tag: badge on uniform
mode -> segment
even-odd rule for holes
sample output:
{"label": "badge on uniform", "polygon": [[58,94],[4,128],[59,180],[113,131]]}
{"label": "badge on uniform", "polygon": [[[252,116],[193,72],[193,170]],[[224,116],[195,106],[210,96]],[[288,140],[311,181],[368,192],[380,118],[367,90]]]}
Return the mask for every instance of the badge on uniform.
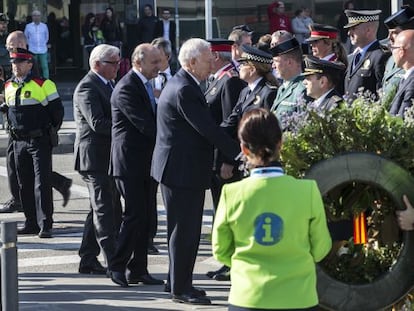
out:
{"label": "badge on uniform", "polygon": [[215,87],[214,86],[210,92],[210,95],[214,96],[217,92],[217,88]]}
{"label": "badge on uniform", "polygon": [[365,60],[363,64],[362,69],[369,69],[370,67],[371,62],[370,61],[368,58],[367,60]]}
{"label": "badge on uniform", "polygon": [[31,94],[31,92],[29,91],[25,91],[24,96],[26,98],[30,98]]}
{"label": "badge on uniform", "polygon": [[259,104],[261,99],[260,96],[256,95],[255,99],[253,103],[253,105],[255,105]]}

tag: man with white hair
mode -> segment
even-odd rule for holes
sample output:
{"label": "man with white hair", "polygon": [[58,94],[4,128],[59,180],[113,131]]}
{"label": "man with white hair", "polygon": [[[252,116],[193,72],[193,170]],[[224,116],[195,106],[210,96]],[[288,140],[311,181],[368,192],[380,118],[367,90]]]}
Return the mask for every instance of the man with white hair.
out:
{"label": "man with white hair", "polygon": [[233,140],[216,124],[211,115],[203,93],[200,87],[200,82],[207,79],[212,70],[212,54],[209,43],[203,39],[193,38],[185,42],[181,47],[178,58],[182,67],[167,84],[160,96],[157,111],[157,131],[156,142],[152,162],[151,174],[159,182],[164,202],[167,212],[167,227],[169,254],[169,280],[167,280],[166,290],[171,292],[173,301],[182,303],[197,304],[211,304],[204,290],[193,287],[192,282],[192,275],[200,239],[205,190],[209,188],[212,177],[213,151],[215,146],[229,158],[235,158],[240,152],[238,144]]}
{"label": "man with white hair", "polygon": [[79,267],[79,273],[88,274],[106,274],[106,270],[97,259],[101,247],[107,264],[111,263],[111,258],[115,252],[115,243],[116,233],[115,228],[119,227],[121,208],[119,197],[116,193],[114,180],[108,173],[111,143],[111,108],[110,99],[113,87],[113,81],[116,77],[119,68],[120,56],[119,48],[111,45],[103,44],[93,48],[89,58],[90,70],[76,87],[73,98],[75,120],[77,129],[74,147],[75,168],[80,174],[88,187],[90,202],[90,210],[85,221],[83,237],[79,252],[81,259]]}
{"label": "man with white hair", "polygon": [[27,39],[29,50],[34,56],[36,61],[39,65],[41,70],[41,76],[47,79],[49,78],[48,57],[48,48],[47,44],[49,40],[49,34],[47,25],[41,21],[41,12],[35,9],[32,13],[32,22],[26,25],[24,32]]}

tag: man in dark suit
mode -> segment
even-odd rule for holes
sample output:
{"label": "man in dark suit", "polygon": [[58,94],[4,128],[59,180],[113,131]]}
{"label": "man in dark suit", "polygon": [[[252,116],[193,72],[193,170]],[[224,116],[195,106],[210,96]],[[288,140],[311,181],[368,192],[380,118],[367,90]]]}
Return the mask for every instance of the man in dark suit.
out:
{"label": "man in dark suit", "polygon": [[174,21],[169,19],[171,15],[169,9],[164,9],[161,14],[161,18],[157,23],[155,27],[154,36],[155,37],[162,37],[165,39],[170,41],[173,52],[175,55],[176,47],[176,25]]}
{"label": "man in dark suit", "polygon": [[153,11],[153,7],[149,4],[145,4],[143,9],[143,13],[139,19],[138,22],[137,26],[138,44],[145,43],[149,43],[157,36],[153,35],[155,34],[155,27],[158,21],[158,18],[154,15]]}
{"label": "man in dark suit", "polygon": [[212,175],[213,151],[215,146],[229,158],[233,158],[237,156],[240,150],[238,144],[227,136],[214,122],[199,84],[208,77],[212,69],[212,54],[210,50],[210,44],[206,41],[196,37],[185,42],[180,50],[179,61],[182,67],[168,83],[161,95],[158,105],[157,128],[157,136],[152,163],[151,174],[160,184],[162,194],[167,213],[167,228],[169,252],[169,278],[166,290],[171,291],[173,301],[194,304],[211,304],[210,300],[205,296],[206,292],[192,287],[192,275],[200,238],[205,191],[210,187]]}
{"label": "man in dark suit", "polygon": [[412,106],[412,102],[414,98],[414,30],[406,30],[399,33],[395,40],[395,43],[391,47],[393,53],[393,57],[397,66],[406,71],[398,86],[397,92],[391,104],[390,113],[397,116],[404,117],[405,110]]}
{"label": "man in dark suit", "polygon": [[[152,277],[147,271],[148,224],[150,205],[155,184],[150,175],[151,160],[156,136],[156,104],[150,80],[158,75],[161,59],[159,48],[146,43],[137,46],[132,55],[131,62],[133,67],[118,83],[111,97],[112,113],[112,140],[110,170],[110,174],[115,177],[115,182],[118,190],[124,199],[125,203],[121,227],[117,241],[116,250],[110,266],[111,281],[123,287],[127,287],[128,283],[132,284],[143,283],[149,285],[157,285],[165,283]],[[128,269],[128,281],[126,275]]]}
{"label": "man in dark suit", "polygon": [[111,257],[115,251],[116,230],[119,226],[121,207],[113,179],[108,173],[111,141],[111,111],[110,98],[112,91],[112,81],[116,78],[120,59],[120,52],[118,48],[110,45],[102,44],[94,48],[90,54],[89,63],[91,69],[79,83],[76,88],[73,96],[74,112],[77,129],[74,147],[75,169],[80,173],[88,188],[90,200],[90,211],[87,216],[85,223],[82,241],[79,251],[80,258],[79,273],[105,274],[106,270],[97,259],[101,247],[107,264],[111,263]]}
{"label": "man in dark suit", "polygon": [[313,103],[311,105],[321,111],[330,110],[336,107],[340,103],[344,101],[341,95],[336,89],[339,84],[342,83],[342,77],[346,68],[343,63],[325,60],[312,56],[305,56],[305,69],[302,75],[306,77],[303,82],[306,88],[307,97],[308,96],[314,99]]}
{"label": "man in dark suit", "polygon": [[381,47],[377,38],[377,32],[379,25],[379,16],[382,10],[374,10],[370,11],[364,10],[360,11],[352,10],[344,10],[348,18],[348,24],[343,27],[347,29],[352,44],[356,47],[353,53],[348,59],[348,66],[345,78],[345,96],[351,101],[356,98],[358,93],[368,91],[377,96],[376,92],[380,89],[385,68],[386,61],[389,56]]}

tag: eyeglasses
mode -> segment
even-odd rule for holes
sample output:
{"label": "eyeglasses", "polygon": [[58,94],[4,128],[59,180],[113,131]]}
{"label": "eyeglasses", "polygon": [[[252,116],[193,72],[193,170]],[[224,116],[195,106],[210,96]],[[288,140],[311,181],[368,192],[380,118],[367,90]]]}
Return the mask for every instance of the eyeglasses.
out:
{"label": "eyeglasses", "polygon": [[390,47],[392,50],[397,49],[401,49],[399,48],[404,49],[404,47],[402,46],[395,46],[391,45]]}
{"label": "eyeglasses", "polygon": [[113,65],[120,65],[120,60],[118,61],[108,61],[104,60],[101,62],[106,63]]}

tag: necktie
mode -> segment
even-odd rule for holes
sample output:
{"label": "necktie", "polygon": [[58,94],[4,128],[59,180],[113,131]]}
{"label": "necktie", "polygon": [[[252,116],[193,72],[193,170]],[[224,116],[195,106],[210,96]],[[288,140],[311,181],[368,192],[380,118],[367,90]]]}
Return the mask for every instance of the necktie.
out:
{"label": "necktie", "polygon": [[361,54],[359,51],[358,53],[356,53],[354,58],[353,67],[355,68],[357,64],[358,64],[360,60],[362,55]]}
{"label": "necktie", "polygon": [[150,99],[152,109],[155,115],[156,111],[156,106],[155,97],[154,95],[152,86],[150,81],[147,81],[145,84],[146,89]]}
{"label": "necktie", "polygon": [[106,84],[107,89],[111,92],[113,91],[113,89],[112,85],[110,81],[109,80]]}
{"label": "necktie", "polygon": [[168,79],[167,78],[167,74],[164,72],[159,72],[159,74],[161,77],[161,89],[162,91],[165,86]]}

